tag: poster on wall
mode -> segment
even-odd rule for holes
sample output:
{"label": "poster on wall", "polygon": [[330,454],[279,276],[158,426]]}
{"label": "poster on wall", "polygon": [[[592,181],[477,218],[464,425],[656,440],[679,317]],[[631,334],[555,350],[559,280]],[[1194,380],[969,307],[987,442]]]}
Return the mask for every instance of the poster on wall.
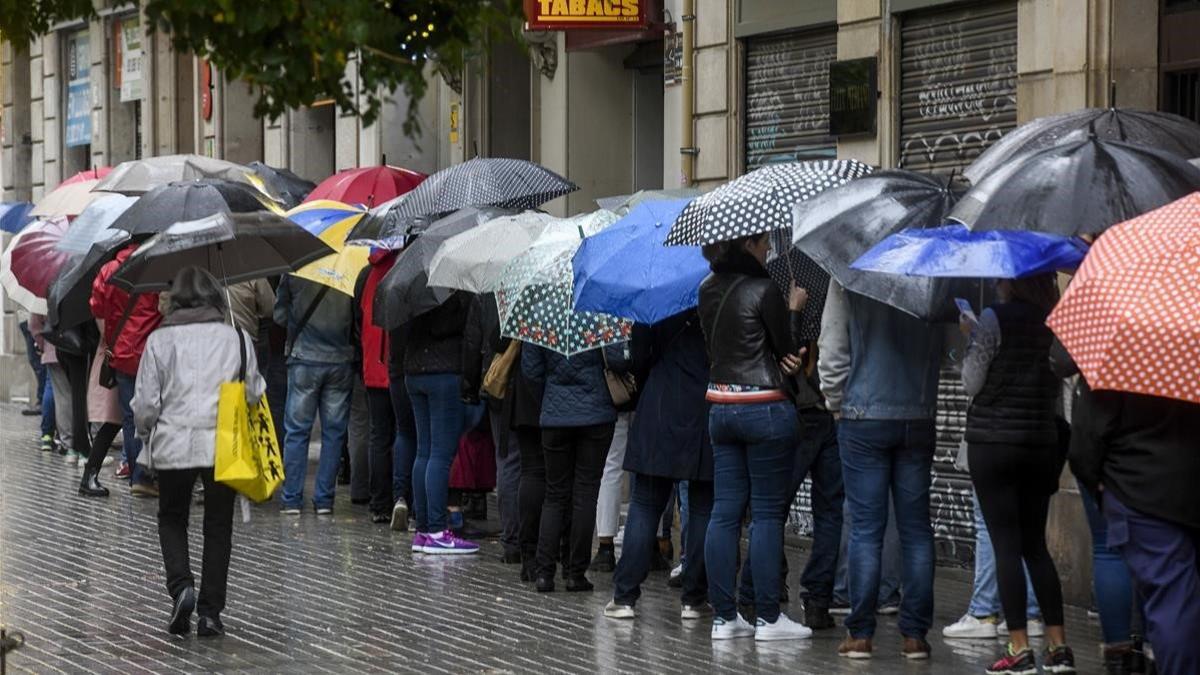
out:
{"label": "poster on wall", "polygon": [[682,83],[682,32],[672,31],[665,34],[664,39],[664,86],[673,86]]}
{"label": "poster on wall", "polygon": [[89,39],[86,33],[80,32],[68,38],[66,48],[67,70],[67,95],[65,141],[67,148],[91,144],[92,128],[90,84],[90,57]]}
{"label": "poster on wall", "polygon": [[120,102],[139,101],[142,97],[142,86],[143,56],[141,43],[142,37],[139,18],[135,15],[121,20],[120,25]]}
{"label": "poster on wall", "polygon": [[648,25],[644,5],[645,0],[524,0],[526,30],[624,29],[643,29]]}

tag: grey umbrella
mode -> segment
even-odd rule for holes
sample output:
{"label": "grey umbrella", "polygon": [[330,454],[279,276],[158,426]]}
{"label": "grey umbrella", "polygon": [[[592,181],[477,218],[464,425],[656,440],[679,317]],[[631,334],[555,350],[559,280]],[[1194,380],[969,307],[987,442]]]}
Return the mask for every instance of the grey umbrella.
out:
{"label": "grey umbrella", "polygon": [[846,289],[874,299],[926,320],[943,320],[953,315],[955,294],[971,293],[975,287],[974,281],[888,275],[851,269],[851,263],[886,236],[906,228],[925,228],[941,225],[966,188],[949,177],[934,176],[903,170],[879,171],[795,205],[793,239],[797,249],[819,265]]}
{"label": "grey umbrella", "polygon": [[47,315],[48,324],[58,330],[64,330],[84,323],[92,318],[89,302],[92,292],[92,284],[102,266],[113,259],[122,246],[130,240],[130,235],[125,231],[109,229],[96,233],[87,252],[72,259],[49,288],[47,299],[48,310]]}
{"label": "grey umbrella", "polygon": [[1099,233],[1111,226],[1152,210],[1200,189],[1200,171],[1184,158],[1158,149],[1115,141],[1108,141],[1087,132],[1073,132],[1056,145],[1020,156],[1008,162],[971,188],[948,216],[976,230],[1031,230],[1068,236]]}
{"label": "grey umbrella", "polygon": [[1089,108],[1035,119],[1006,134],[979,156],[963,173],[973,183],[979,183],[1006,163],[1022,154],[1051,147],[1069,135],[1080,130],[1093,132],[1098,138],[1152,147],[1188,158],[1200,155],[1200,125],[1186,118],[1169,113],[1131,109],[1111,109]]}
{"label": "grey umbrella", "polygon": [[410,243],[397,258],[393,267],[381,281],[375,298],[374,313],[377,324],[390,331],[415,317],[429,311],[446,302],[457,291],[447,288],[429,286],[428,275],[434,256],[445,241],[478,225],[509,212],[498,208],[465,208],[457,211],[433,223]]}
{"label": "grey umbrella", "polygon": [[155,292],[169,290],[170,282],[179,270],[188,266],[198,266],[208,271],[227,285],[254,279],[294,272],[308,263],[336,252],[316,236],[284,217],[266,211],[250,213],[218,213],[198,220],[176,223],[150,239],[136,250],[114,274],[110,282],[133,292]]}
{"label": "grey umbrella", "polygon": [[252,172],[249,167],[218,159],[192,154],[178,154],[153,157],[123,162],[115,167],[93,189],[98,192],[111,192],[139,196],[167,183],[211,178],[250,184],[246,176]]}
{"label": "grey umbrella", "polygon": [[529,161],[505,158],[475,158],[432,174],[411,191],[377,207],[349,233],[347,240],[384,240],[404,236],[412,231],[422,229],[438,217],[465,207],[492,206],[517,210],[537,208],[546,202],[579,189],[575,184],[552,171]]}
{"label": "grey umbrella", "polygon": [[265,197],[256,189],[244,184],[219,180],[203,179],[203,180],[175,182],[155,188],[143,196],[110,225],[115,229],[122,229],[135,236],[154,234],[175,223],[200,219],[220,212],[253,212],[267,209]]}

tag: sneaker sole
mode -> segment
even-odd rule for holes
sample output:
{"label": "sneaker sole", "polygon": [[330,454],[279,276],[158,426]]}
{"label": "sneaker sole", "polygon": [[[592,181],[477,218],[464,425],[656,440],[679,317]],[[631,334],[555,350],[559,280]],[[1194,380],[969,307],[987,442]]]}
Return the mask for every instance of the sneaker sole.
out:
{"label": "sneaker sole", "polygon": [[720,641],[738,639],[754,638],[754,632],[749,632],[747,633],[742,633],[731,635],[712,635],[711,639],[715,641]]}
{"label": "sneaker sole", "polygon": [[700,620],[711,614],[697,613],[691,613],[685,614],[681,613],[681,620],[690,621]]}
{"label": "sneaker sole", "polygon": [[756,632],[754,636],[755,641],[759,642],[782,641],[800,640],[809,639],[812,637],[811,632],[806,634],[802,633],[798,633],[793,635],[777,635],[769,634],[765,636],[760,632]]}
{"label": "sneaker sole", "polygon": [[395,509],[394,507],[392,514],[390,526],[393,531],[408,532],[408,509]]}
{"label": "sneaker sole", "polygon": [[[999,671],[985,670],[986,675],[1037,675],[1038,671],[1036,667],[1033,668],[1020,670],[1014,670],[1010,669]],[[1051,670],[1046,672],[1052,672]]]}
{"label": "sneaker sole", "polygon": [[983,640],[996,639],[999,634],[994,631],[990,632],[984,631],[975,631],[967,633],[956,634],[943,630],[943,637],[947,639],[974,639]]}
{"label": "sneaker sole", "polygon": [[433,546],[426,546],[421,548],[423,553],[433,555],[468,555],[478,553],[478,549],[467,550],[465,549],[451,549]]}
{"label": "sneaker sole", "polygon": [[912,653],[903,653],[902,651],[902,656],[906,659],[912,661],[927,660],[930,658],[930,654],[928,652]]}
{"label": "sneaker sole", "polygon": [[871,652],[853,651],[848,652],[839,652],[839,656],[854,660],[866,660],[874,658]]}
{"label": "sneaker sole", "polygon": [[603,613],[606,618],[621,620],[631,620],[636,618],[636,613],[632,611],[623,611],[611,612],[606,609]]}

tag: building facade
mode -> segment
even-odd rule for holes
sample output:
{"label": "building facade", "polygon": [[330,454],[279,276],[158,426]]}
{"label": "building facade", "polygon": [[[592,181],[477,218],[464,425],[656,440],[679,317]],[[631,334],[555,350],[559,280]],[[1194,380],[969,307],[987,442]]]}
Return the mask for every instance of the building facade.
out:
{"label": "building facade", "polygon": [[[646,0],[651,25],[639,30],[529,33],[527,45],[494,44],[462,73],[430,73],[429,94],[418,104],[423,133],[407,139],[400,129],[409,103],[398,95],[371,127],[324,104],[293,111],[276,121],[261,121],[252,116],[253,95],[192,56],[174,52],[162,35],[145,35],[136,6],[102,12],[96,20],[60,26],[24,51],[4,44],[0,57],[2,90],[0,183],[4,199],[37,199],[76,171],[149,155],[194,152],[241,162],[260,160],[317,180],[346,167],[390,163],[429,173],[475,155],[529,158],[571,178],[581,190],[547,205],[549,211],[563,216],[593,209],[595,198],[653,188],[712,187],[769,162],[818,158],[854,158],[874,165],[946,173],[960,170],[1005,132],[1032,118],[1087,107],[1121,106],[1171,111],[1200,121],[1200,0]],[[945,562],[966,565],[974,553],[969,479],[953,467],[967,403],[951,361],[943,379],[933,497],[939,556]],[[1066,475],[1052,515],[1053,542],[1070,597],[1086,601],[1090,554],[1074,480]],[[5,354],[20,353],[11,306],[7,306],[2,335]],[[830,100],[830,73],[847,74],[855,97]],[[11,384],[14,395],[28,385]]]}

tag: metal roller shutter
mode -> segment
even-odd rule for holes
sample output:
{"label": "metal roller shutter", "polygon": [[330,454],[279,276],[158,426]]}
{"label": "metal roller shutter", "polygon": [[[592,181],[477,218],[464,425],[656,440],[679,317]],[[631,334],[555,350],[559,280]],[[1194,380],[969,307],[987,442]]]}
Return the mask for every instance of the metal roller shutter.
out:
{"label": "metal roller shutter", "polygon": [[747,39],[745,53],[745,170],[749,171],[773,162],[836,158],[836,143],[828,134],[828,69],[836,54],[836,30],[817,32],[792,32]]}
{"label": "metal roller shutter", "polygon": [[[961,170],[997,139],[1016,125],[1017,2],[1007,1],[903,16],[901,27],[900,149],[898,165],[907,169],[938,173]],[[964,428],[968,400],[957,364],[947,363],[940,380],[937,419],[938,432],[931,492],[931,513],[939,561],[966,565],[974,558],[974,523],[970,477],[954,467]],[[950,351],[962,354],[961,347]]]}

